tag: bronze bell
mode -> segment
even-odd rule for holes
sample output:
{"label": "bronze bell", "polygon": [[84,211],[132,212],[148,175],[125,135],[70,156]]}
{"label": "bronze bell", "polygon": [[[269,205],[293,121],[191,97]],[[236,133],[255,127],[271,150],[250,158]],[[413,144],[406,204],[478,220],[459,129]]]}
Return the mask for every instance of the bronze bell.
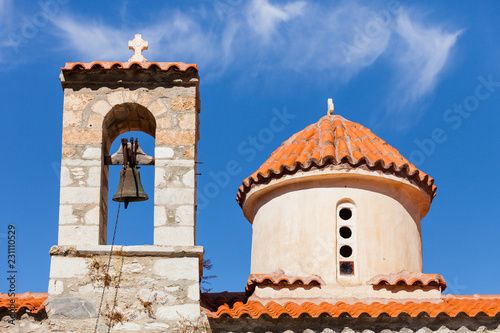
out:
{"label": "bronze bell", "polygon": [[148,200],[148,196],[145,192],[141,183],[137,164],[139,164],[138,159],[138,154],[142,161],[147,160],[148,156],[140,149],[137,139],[134,142],[132,137],[129,144],[127,139],[123,138],[121,142],[122,144],[117,152],[108,158],[110,159],[112,165],[114,160],[123,165],[120,175],[118,188],[112,199],[113,201],[125,203],[125,208],[127,208],[129,202],[136,202]]}
{"label": "bronze bell", "polygon": [[145,192],[141,183],[140,179],[140,175],[138,170],[135,166],[133,167],[127,166],[121,169],[119,183],[117,191],[111,200],[118,202],[124,202],[126,209],[129,202],[138,202],[148,200],[148,196]]}

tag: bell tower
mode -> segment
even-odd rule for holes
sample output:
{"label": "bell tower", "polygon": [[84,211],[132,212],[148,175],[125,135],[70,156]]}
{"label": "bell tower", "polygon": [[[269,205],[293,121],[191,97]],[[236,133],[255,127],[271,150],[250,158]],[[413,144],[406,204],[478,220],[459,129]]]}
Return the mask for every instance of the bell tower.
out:
{"label": "bell tower", "polygon": [[[154,329],[163,330],[187,318],[195,319],[199,317],[199,281],[202,270],[203,248],[195,245],[196,219],[196,157],[199,134],[199,78],[196,64],[148,62],[141,53],[148,45],[139,34],[128,45],[136,54],[127,62],[66,63],[60,75],[64,96],[60,201],[58,244],[52,248],[48,308],[49,319],[57,323],[63,318],[66,331],[71,327],[86,331],[96,325],[116,325],[135,330]],[[148,200],[154,200],[154,221],[137,221],[137,223],[154,223],[154,244],[141,246],[106,245],[108,229],[108,188],[109,164],[113,164],[110,149],[111,143],[120,135],[129,131],[141,131],[155,138],[154,156],[147,163],[154,165],[155,187]]]}

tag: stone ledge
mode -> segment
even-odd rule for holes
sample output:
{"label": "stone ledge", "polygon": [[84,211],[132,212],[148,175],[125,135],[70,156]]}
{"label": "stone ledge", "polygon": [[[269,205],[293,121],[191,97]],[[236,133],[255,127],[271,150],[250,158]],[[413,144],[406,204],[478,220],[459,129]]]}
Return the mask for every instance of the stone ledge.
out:
{"label": "stone ledge", "polygon": [[[142,245],[138,246],[113,246],[113,255],[130,256],[171,257],[197,257],[202,258],[204,251],[202,246],[170,246],[148,245]],[[88,257],[94,255],[108,255],[111,249],[111,245],[60,245],[62,246],[54,245],[50,250],[49,254],[52,256]]]}

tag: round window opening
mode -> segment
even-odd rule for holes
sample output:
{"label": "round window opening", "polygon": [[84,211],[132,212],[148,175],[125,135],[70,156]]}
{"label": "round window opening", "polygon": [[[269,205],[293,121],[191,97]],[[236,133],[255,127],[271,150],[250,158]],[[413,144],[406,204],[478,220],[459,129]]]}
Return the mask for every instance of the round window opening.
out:
{"label": "round window opening", "polygon": [[352,230],[348,227],[344,226],[339,229],[339,233],[342,238],[347,239],[351,237],[352,235]]}
{"label": "round window opening", "polygon": [[347,245],[345,245],[341,247],[339,251],[342,256],[346,258],[347,258],[351,256],[353,251],[351,247]]}
{"label": "round window opening", "polygon": [[340,218],[344,220],[348,220],[352,217],[352,213],[351,209],[347,208],[342,208],[339,212],[339,214]]}

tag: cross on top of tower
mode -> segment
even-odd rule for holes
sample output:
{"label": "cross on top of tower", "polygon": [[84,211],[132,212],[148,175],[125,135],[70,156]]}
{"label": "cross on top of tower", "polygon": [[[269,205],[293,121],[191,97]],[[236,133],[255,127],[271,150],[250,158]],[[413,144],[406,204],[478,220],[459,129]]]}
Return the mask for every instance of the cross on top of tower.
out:
{"label": "cross on top of tower", "polygon": [[328,110],[327,114],[329,115],[333,115],[334,111],[334,104],[331,98],[329,98],[327,102],[328,104]]}
{"label": "cross on top of tower", "polygon": [[142,51],[147,50],[148,48],[148,42],[143,40],[141,34],[135,34],[135,38],[128,43],[130,49],[134,50],[134,55],[129,60],[129,62],[145,62],[148,60],[142,55]]}

